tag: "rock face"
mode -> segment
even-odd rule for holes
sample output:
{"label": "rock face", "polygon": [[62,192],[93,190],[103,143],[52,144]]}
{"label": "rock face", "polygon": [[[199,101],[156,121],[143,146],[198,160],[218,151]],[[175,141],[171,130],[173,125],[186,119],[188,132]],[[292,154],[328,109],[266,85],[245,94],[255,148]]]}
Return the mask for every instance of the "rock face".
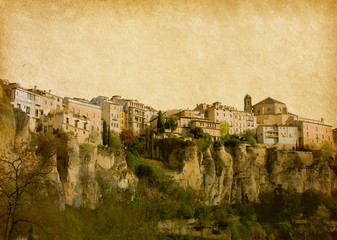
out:
{"label": "rock face", "polygon": [[124,189],[129,188],[133,193],[136,186],[137,180],[135,176],[127,172],[127,167],[125,158],[123,156],[109,155],[102,153],[98,153],[96,148],[86,144],[79,145],[75,138],[72,138],[68,143],[68,152],[69,158],[65,168],[59,168],[59,171],[66,204],[71,205],[76,207],[83,206],[93,209],[98,204],[100,197],[100,191],[99,186],[96,180],[96,177],[101,177],[114,187],[118,187]]}
{"label": "rock face", "polygon": [[[156,149],[156,158],[170,165],[170,162],[180,162],[174,164],[179,166],[178,172],[170,173],[180,184],[186,187],[190,186],[199,192],[200,200],[205,204],[213,205],[223,202],[229,202],[234,203],[240,201],[244,198],[250,201],[259,201],[259,197],[260,193],[274,190],[280,183],[285,190],[291,188],[300,193],[310,189],[317,190],[329,195],[337,189],[336,174],[329,166],[328,162],[324,160],[319,152],[279,151],[259,146],[254,147],[244,144],[231,148],[220,147],[218,150],[207,150],[202,152],[198,149],[197,145],[191,142],[182,144],[181,140],[167,139],[162,139],[159,145]],[[171,152],[165,148],[165,141],[168,141],[167,145],[171,147]],[[174,141],[178,142],[174,148]],[[161,149],[166,150],[160,153]]]}

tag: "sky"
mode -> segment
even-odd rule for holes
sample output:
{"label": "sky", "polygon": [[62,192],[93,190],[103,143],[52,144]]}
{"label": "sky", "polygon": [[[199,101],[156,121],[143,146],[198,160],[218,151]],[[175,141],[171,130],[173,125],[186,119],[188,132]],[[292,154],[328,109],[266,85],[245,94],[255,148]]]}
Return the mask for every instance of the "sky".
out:
{"label": "sky", "polygon": [[57,95],[90,99],[99,95],[106,96],[120,95],[126,98],[136,99],[159,110],[194,108],[197,103],[212,103],[218,101],[224,104],[243,110],[243,99],[246,94],[250,94],[254,105],[265,98],[271,97],[287,104],[288,111],[307,118],[318,119],[324,118],[326,123],[337,127],[337,0],[311,1],[274,1],[270,0],[252,1],[228,1],[176,0],[164,1],[144,0],[140,1],[94,0],[36,0],[32,1],[20,0],[0,0],[0,78],[19,83],[24,87],[31,88],[35,85],[40,89],[50,90]]}

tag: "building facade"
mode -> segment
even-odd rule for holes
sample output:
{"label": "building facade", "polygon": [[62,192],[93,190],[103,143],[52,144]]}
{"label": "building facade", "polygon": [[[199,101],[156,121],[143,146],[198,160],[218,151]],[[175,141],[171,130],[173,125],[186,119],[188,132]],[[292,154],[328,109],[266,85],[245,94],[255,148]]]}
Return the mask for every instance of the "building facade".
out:
{"label": "building facade", "polygon": [[[217,140],[221,137],[220,128],[220,124],[205,118],[204,114],[199,111],[193,110],[170,110],[163,113],[164,123],[167,119],[172,118],[176,120],[178,125],[176,130],[172,133],[171,133],[169,129],[165,130],[166,134],[171,134],[178,136],[185,137],[190,136],[190,130],[194,128],[198,127],[202,128],[205,133],[209,133],[213,138],[213,140]],[[157,126],[158,116],[154,116],[150,121],[151,129],[157,132]]]}
{"label": "building facade", "polygon": [[259,125],[256,131],[258,144],[259,143],[261,143],[269,145],[274,145],[278,147],[279,148],[296,150],[298,141],[297,127],[295,126],[283,125]]}
{"label": "building facade", "polygon": [[102,111],[101,107],[91,103],[87,100],[75,98],[65,98],[64,100],[65,108],[62,110],[57,110],[51,111],[48,115],[43,117],[42,124],[43,131],[51,133],[57,129],[61,129],[66,132],[70,132],[74,134],[79,142],[88,142],[100,144],[102,141],[101,137],[102,127],[101,119],[102,117]]}
{"label": "building facade", "polygon": [[26,89],[22,87],[16,83],[10,83],[4,87],[6,91],[8,91],[11,99],[11,103],[13,107],[21,110],[26,113],[29,118],[29,129],[34,132],[38,131],[41,124],[41,116],[48,114],[52,110],[59,110],[63,109],[63,98],[55,95],[51,94],[51,91],[45,92],[47,91],[39,90],[35,85],[34,89]]}
{"label": "building facade", "polygon": [[[229,106],[223,105],[219,102],[216,102],[211,105],[203,103],[196,106],[195,110],[199,111],[208,119],[213,122],[219,123],[223,122],[227,122],[229,125],[229,134],[242,134],[248,130],[255,132],[257,125],[257,120],[253,113],[248,111],[241,111]],[[245,100],[246,103],[246,97]]]}
{"label": "building facade", "polygon": [[316,150],[321,149],[323,143],[326,141],[330,144],[333,144],[333,139],[332,126],[324,123],[324,119],[319,120],[315,120],[303,118],[298,118],[291,121],[298,127],[299,135],[299,146],[300,148]]}
{"label": "building facade", "polygon": [[258,103],[253,106],[254,115],[256,116],[257,120],[257,124],[273,125],[274,124],[283,125],[288,124],[289,117],[290,118],[297,118],[296,114],[289,113],[285,103],[283,103],[277,100],[276,100],[269,97],[265,99]]}
{"label": "building facade", "polygon": [[94,104],[99,105],[102,109],[102,120],[106,122],[108,127],[119,134],[123,129],[123,120],[124,114],[121,115],[124,111],[123,103],[115,101],[112,101],[107,97],[100,96],[96,98],[93,98],[90,102]]}

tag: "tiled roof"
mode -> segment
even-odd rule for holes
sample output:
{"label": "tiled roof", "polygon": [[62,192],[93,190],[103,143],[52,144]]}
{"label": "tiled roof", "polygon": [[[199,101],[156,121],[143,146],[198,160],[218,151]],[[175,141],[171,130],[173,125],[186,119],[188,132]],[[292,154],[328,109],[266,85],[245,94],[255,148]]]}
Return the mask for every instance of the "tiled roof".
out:
{"label": "tiled roof", "polygon": [[269,97],[265,99],[254,105],[253,106],[259,105],[260,104],[264,104],[275,103],[286,104],[284,103],[279,101]]}

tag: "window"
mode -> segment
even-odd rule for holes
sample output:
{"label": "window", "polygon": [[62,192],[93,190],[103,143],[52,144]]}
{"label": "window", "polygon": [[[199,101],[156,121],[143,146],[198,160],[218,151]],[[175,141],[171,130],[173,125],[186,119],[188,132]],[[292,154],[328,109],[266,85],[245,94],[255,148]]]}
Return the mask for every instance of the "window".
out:
{"label": "window", "polygon": [[306,133],[307,137],[309,137],[309,133],[308,132]]}
{"label": "window", "polygon": [[244,120],[244,116],[242,116],[243,121]]}
{"label": "window", "polygon": [[51,100],[50,102],[50,106],[54,105],[53,104]]}
{"label": "window", "polygon": [[322,139],[324,139],[324,134],[322,134]]}
{"label": "window", "polygon": [[69,124],[69,118],[66,118],[66,123]]}
{"label": "window", "polygon": [[278,108],[278,111],[281,112],[281,108]]}
{"label": "window", "polygon": [[20,110],[21,108],[21,104],[17,104],[17,106]]}
{"label": "window", "polygon": [[239,120],[241,120],[241,116],[239,116]]}
{"label": "window", "polygon": [[224,116],[225,118],[225,113],[223,114]]}
{"label": "window", "polygon": [[306,130],[308,130],[308,125],[306,125]]}
{"label": "window", "polygon": [[59,110],[60,109],[60,105],[57,105],[56,109]]}
{"label": "window", "polygon": [[318,134],[316,134],[316,138],[318,139]]}
{"label": "window", "polygon": [[238,123],[235,123],[235,126],[238,126]]}
{"label": "window", "polygon": [[235,119],[239,118],[237,117],[239,116],[235,115]]}
{"label": "window", "polygon": [[35,115],[37,118],[39,114],[38,110],[35,110]]}
{"label": "window", "polygon": [[271,108],[267,108],[267,112],[271,112]]}
{"label": "window", "polygon": [[326,129],[326,133],[328,133],[328,129]]}
{"label": "window", "polygon": [[26,109],[26,113],[29,114],[30,114],[30,107],[27,107]]}

